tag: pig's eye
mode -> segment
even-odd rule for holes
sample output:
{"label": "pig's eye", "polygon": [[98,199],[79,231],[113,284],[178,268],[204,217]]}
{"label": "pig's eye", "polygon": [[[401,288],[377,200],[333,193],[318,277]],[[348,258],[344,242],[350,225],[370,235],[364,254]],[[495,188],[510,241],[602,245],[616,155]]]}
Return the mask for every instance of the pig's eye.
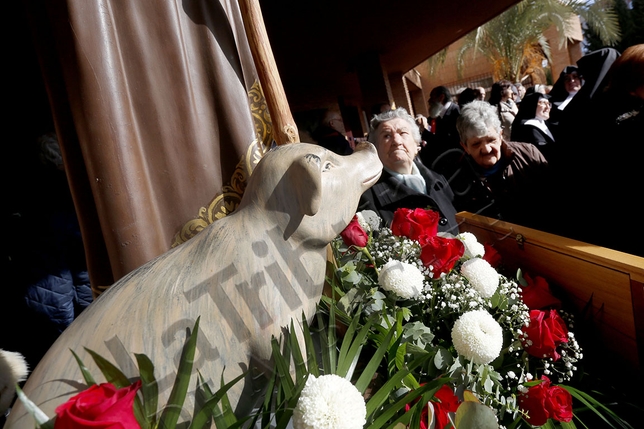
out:
{"label": "pig's eye", "polygon": [[325,172],[330,171],[331,167],[332,169],[332,164],[331,162],[327,162],[323,165],[322,172]]}

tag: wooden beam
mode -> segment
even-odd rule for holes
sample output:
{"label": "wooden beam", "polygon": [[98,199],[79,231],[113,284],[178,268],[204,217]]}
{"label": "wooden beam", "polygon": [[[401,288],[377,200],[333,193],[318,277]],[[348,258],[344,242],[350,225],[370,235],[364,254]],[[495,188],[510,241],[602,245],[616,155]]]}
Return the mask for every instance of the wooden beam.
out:
{"label": "wooden beam", "polygon": [[260,6],[258,0],[240,0],[239,4],[248,40],[260,82],[271,118],[274,138],[278,145],[299,142],[299,138],[297,128],[292,116],[275,61],[267,34]]}

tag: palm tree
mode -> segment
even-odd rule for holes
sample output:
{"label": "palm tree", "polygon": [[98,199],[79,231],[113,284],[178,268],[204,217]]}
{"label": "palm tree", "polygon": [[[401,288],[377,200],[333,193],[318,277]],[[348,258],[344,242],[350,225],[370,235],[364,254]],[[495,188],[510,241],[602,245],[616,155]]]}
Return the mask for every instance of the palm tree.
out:
{"label": "palm tree", "polygon": [[566,34],[571,34],[574,17],[579,16],[599,36],[604,44],[609,45],[619,41],[620,33],[617,17],[610,8],[600,7],[594,2],[578,0],[526,0],[517,4],[495,18],[468,34],[457,56],[459,74],[462,69],[466,54],[473,49],[482,54],[492,63],[494,80],[506,79],[515,82],[527,75],[533,76],[533,82],[546,82],[542,66],[543,59],[550,60],[550,46],[542,33],[553,24],[560,36],[559,44],[563,47],[567,40]]}

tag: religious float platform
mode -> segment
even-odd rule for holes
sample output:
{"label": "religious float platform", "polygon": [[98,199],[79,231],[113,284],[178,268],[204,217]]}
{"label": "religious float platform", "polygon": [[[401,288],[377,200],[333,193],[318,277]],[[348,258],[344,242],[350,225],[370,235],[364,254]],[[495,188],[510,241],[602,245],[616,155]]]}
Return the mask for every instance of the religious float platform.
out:
{"label": "religious float platform", "polygon": [[[501,269],[508,273],[518,269],[547,279],[555,295],[563,301],[563,307],[575,313],[575,334],[581,333],[587,337],[580,341],[584,346],[584,361],[588,361],[590,372],[604,372],[613,377],[617,371],[616,382],[632,389],[641,378],[641,362],[644,327],[641,311],[644,307],[644,258],[595,246],[536,230],[461,211],[457,216],[461,233],[468,232],[474,234],[479,242],[493,247],[502,257]],[[156,371],[163,365],[172,367],[172,362],[163,362],[167,353],[148,353],[155,361]],[[46,394],[37,400],[40,406],[47,405],[49,415],[53,415],[50,400],[59,396]],[[41,394],[44,387],[52,389],[52,383],[41,383],[29,392],[31,397]],[[9,423],[9,427],[27,427],[32,425],[31,420],[22,418],[22,426]],[[48,370],[57,365],[63,354],[58,353]],[[204,336],[211,337],[218,334],[211,332],[204,324]],[[204,369],[203,362],[197,370]]]}
{"label": "religious float platform", "polygon": [[[523,270],[543,277],[548,280],[556,295],[565,300],[565,305],[583,317],[578,320],[578,328],[582,327],[591,343],[584,341],[587,357],[613,362],[610,367],[621,368],[629,375],[630,382],[642,378],[642,358],[644,354],[644,258],[487,217],[465,212],[457,213],[460,232],[472,232],[481,242],[491,245],[502,255],[505,269],[509,271]],[[595,355],[601,352],[601,358]]]}

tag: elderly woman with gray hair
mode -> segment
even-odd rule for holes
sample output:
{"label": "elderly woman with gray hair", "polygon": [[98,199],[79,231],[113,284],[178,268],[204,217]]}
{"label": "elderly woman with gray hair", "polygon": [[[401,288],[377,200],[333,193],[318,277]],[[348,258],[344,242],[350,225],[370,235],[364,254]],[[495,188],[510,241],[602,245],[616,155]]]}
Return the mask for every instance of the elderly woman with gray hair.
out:
{"label": "elderly woman with gray hair", "polygon": [[358,210],[372,210],[379,214],[386,226],[390,225],[395,211],[400,208],[430,208],[440,212],[439,231],[458,233],[455,217],[456,212],[452,202],[454,196],[445,177],[425,167],[416,157],[420,149],[421,137],[419,129],[413,117],[403,107],[374,115],[370,123],[369,141],[374,144],[384,167],[379,181],[362,195]]}
{"label": "elderly woman with gray hair", "polygon": [[451,176],[450,184],[456,195],[455,204],[458,211],[467,211],[527,226],[542,228],[546,227],[546,218],[539,213],[543,209],[548,185],[547,161],[535,146],[530,144],[505,141],[502,136],[502,128],[496,109],[488,103],[481,101],[475,101],[465,105],[457,122],[457,128],[464,152],[464,156],[455,174]]}

